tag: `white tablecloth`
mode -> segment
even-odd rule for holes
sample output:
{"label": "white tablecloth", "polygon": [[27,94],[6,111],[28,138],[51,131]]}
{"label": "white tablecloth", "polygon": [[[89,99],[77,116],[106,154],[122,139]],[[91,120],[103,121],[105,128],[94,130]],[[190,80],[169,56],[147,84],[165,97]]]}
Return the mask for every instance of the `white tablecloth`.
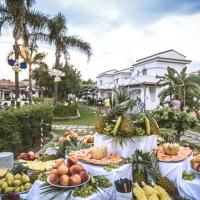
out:
{"label": "white tablecloth", "polygon": [[102,146],[102,145],[107,147],[108,152],[112,153],[116,153],[120,155],[125,158],[130,157],[135,151],[136,150],[140,150],[144,152],[149,152],[153,150],[153,149],[157,147],[157,136],[155,135],[148,136],[142,137],[135,137],[136,141],[137,142],[132,142],[128,141],[121,146],[121,145],[117,143],[111,138],[106,138],[106,135],[95,133],[94,138],[94,146]]}
{"label": "white tablecloth", "polygon": [[168,177],[177,187],[179,191],[182,196],[190,199],[191,200],[200,200],[200,175],[196,174],[196,178],[192,181],[189,181],[182,179],[182,175],[183,171],[191,171],[191,168],[190,161],[192,158],[193,157],[189,157],[189,158],[183,161],[174,163],[159,162],[159,167],[162,175]]}
{"label": "white tablecloth", "polygon": [[121,178],[125,178],[132,179],[132,164],[126,164],[122,165],[117,169],[112,169],[112,171],[108,172],[103,169],[104,167],[105,166],[101,166],[93,165],[82,162],[79,161],[80,164],[83,165],[84,168],[94,176],[101,175],[99,176],[103,175],[107,176],[112,183],[114,183],[114,181],[119,179]]}
{"label": "white tablecloth", "polygon": [[[49,200],[49,199],[51,196],[51,194],[46,196],[40,195],[40,187],[43,182],[39,181],[35,181],[35,182],[33,186],[29,192],[27,196],[27,200]],[[100,193],[94,193],[90,196],[86,198],[87,197],[81,198],[82,197],[71,198],[74,200],[100,200],[104,199],[105,200],[110,200],[113,193],[113,187],[106,189],[108,191],[101,191],[101,195]],[[68,193],[69,192],[65,192],[55,198],[53,199],[56,200],[64,200]]]}

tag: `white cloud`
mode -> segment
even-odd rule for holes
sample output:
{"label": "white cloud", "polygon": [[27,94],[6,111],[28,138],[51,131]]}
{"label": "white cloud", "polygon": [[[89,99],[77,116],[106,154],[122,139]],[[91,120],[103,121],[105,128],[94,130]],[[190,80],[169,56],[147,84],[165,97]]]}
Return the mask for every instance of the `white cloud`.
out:
{"label": "white cloud", "polygon": [[[106,22],[101,26],[98,24],[88,27],[78,27],[69,22],[69,34],[74,34],[78,35],[83,39],[91,43],[94,55],[92,57],[90,63],[87,63],[87,57],[77,51],[71,51],[71,63],[74,64],[77,69],[81,71],[83,78],[95,78],[99,72],[100,74],[102,71],[114,68],[119,69],[130,67],[136,60],[154,53],[170,49],[174,49],[187,56],[187,58],[193,60],[196,70],[200,65],[195,64],[196,63],[200,63],[200,59],[199,55],[200,49],[200,41],[199,37],[200,33],[200,14],[195,15],[179,16],[169,16],[164,18],[145,27],[137,25],[129,24],[128,22],[124,23],[117,27],[111,28],[110,24]],[[6,64],[5,59],[7,52],[12,46],[11,38],[1,37],[0,40],[0,48],[1,52],[0,57],[0,78],[4,77],[13,79],[14,76],[10,67]],[[53,48],[46,45],[42,45],[42,48],[49,52],[47,59],[48,64],[53,65],[55,59]],[[19,75],[22,78],[27,78],[27,70]],[[8,45],[4,41],[11,41]],[[119,13],[117,13],[110,18],[117,16]],[[195,69],[192,67],[190,67],[190,71]]]}

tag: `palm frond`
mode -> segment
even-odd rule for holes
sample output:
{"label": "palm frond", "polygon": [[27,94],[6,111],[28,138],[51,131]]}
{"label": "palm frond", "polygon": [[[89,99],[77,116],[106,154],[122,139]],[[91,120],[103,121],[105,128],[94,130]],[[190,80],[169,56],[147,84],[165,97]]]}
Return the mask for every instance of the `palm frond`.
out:
{"label": "palm frond", "polygon": [[92,55],[91,45],[87,42],[84,41],[76,36],[66,36],[64,37],[63,38],[63,44],[67,46],[65,47],[69,47],[76,48],[87,55],[88,59],[89,60]]}

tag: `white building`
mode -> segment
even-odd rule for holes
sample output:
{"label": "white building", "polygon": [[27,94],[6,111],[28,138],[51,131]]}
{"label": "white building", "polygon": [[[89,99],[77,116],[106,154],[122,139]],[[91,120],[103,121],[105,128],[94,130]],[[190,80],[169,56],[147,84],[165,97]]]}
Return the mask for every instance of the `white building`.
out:
{"label": "white building", "polygon": [[136,63],[132,65],[132,67],[120,70],[115,70],[115,69],[107,71],[102,73],[97,76],[98,98],[100,97],[102,98],[109,97],[113,95],[113,90],[117,87],[125,87],[128,91],[133,99],[140,98],[142,102],[144,102],[146,110],[150,110],[154,109],[159,106],[160,102],[158,96],[161,90],[158,84],[159,78],[163,76],[167,71],[167,67],[174,67],[177,71],[181,71],[186,65],[191,63],[191,61],[186,59],[186,57],[180,53],[172,49],[162,52],[140,59],[136,61]]}

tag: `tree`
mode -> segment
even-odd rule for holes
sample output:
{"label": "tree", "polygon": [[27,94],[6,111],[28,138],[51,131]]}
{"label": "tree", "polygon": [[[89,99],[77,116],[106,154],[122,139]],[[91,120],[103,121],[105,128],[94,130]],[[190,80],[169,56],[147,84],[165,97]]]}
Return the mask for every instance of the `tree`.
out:
{"label": "tree", "polygon": [[[3,25],[8,25],[13,28],[14,47],[15,53],[15,60],[17,65],[18,65],[19,53],[19,47],[17,41],[21,38],[23,38],[27,43],[27,37],[29,34],[29,30],[31,29],[35,31],[41,30],[41,29],[45,27],[47,20],[46,16],[39,12],[31,10],[30,9],[33,5],[36,2],[33,0],[3,0],[1,4],[0,5],[0,32],[1,30]],[[19,76],[18,72],[15,72],[15,85],[16,99],[20,98],[19,97]],[[19,102],[17,102],[17,107],[19,107]]]}
{"label": "tree", "polygon": [[[76,70],[73,66],[74,65],[70,65],[66,62],[64,66],[60,65],[59,67],[59,71],[60,69],[65,75],[60,79],[62,80],[59,85],[59,94],[58,92],[59,97],[64,99],[66,98],[68,94],[77,94],[81,86],[81,77],[80,72]],[[44,89],[43,94],[47,97],[52,97],[52,93],[54,88],[54,77],[50,76],[47,70],[41,67],[39,67],[33,70],[33,76],[32,76],[35,81],[37,86]]]}
{"label": "tree", "polygon": [[[180,99],[182,103],[182,107],[184,107],[186,104],[191,109],[197,108],[199,106],[198,103],[200,99],[200,86],[196,78],[188,76],[187,75],[186,73],[187,67],[184,67],[179,74],[174,68],[168,67],[167,72],[163,78],[161,78],[159,82],[160,86],[164,86],[165,88],[160,92],[159,96],[162,102],[169,95],[171,100],[172,95],[177,95],[179,99]],[[194,100],[196,97],[196,103],[194,104],[193,98]]]}
{"label": "tree", "polygon": [[[47,35],[42,33],[38,34],[38,38],[42,40],[46,41],[51,45],[53,44],[55,47],[55,68],[59,70],[61,54],[63,54],[66,60],[67,60],[69,56],[69,52],[68,51],[70,47],[72,47],[76,48],[87,55],[89,59],[92,54],[91,48],[90,44],[80,39],[76,36],[68,36],[67,33],[66,19],[64,15],[60,13],[59,13],[51,19],[50,20],[48,24],[48,31]],[[58,82],[55,82],[54,87],[54,105],[57,101],[58,97]]]}

